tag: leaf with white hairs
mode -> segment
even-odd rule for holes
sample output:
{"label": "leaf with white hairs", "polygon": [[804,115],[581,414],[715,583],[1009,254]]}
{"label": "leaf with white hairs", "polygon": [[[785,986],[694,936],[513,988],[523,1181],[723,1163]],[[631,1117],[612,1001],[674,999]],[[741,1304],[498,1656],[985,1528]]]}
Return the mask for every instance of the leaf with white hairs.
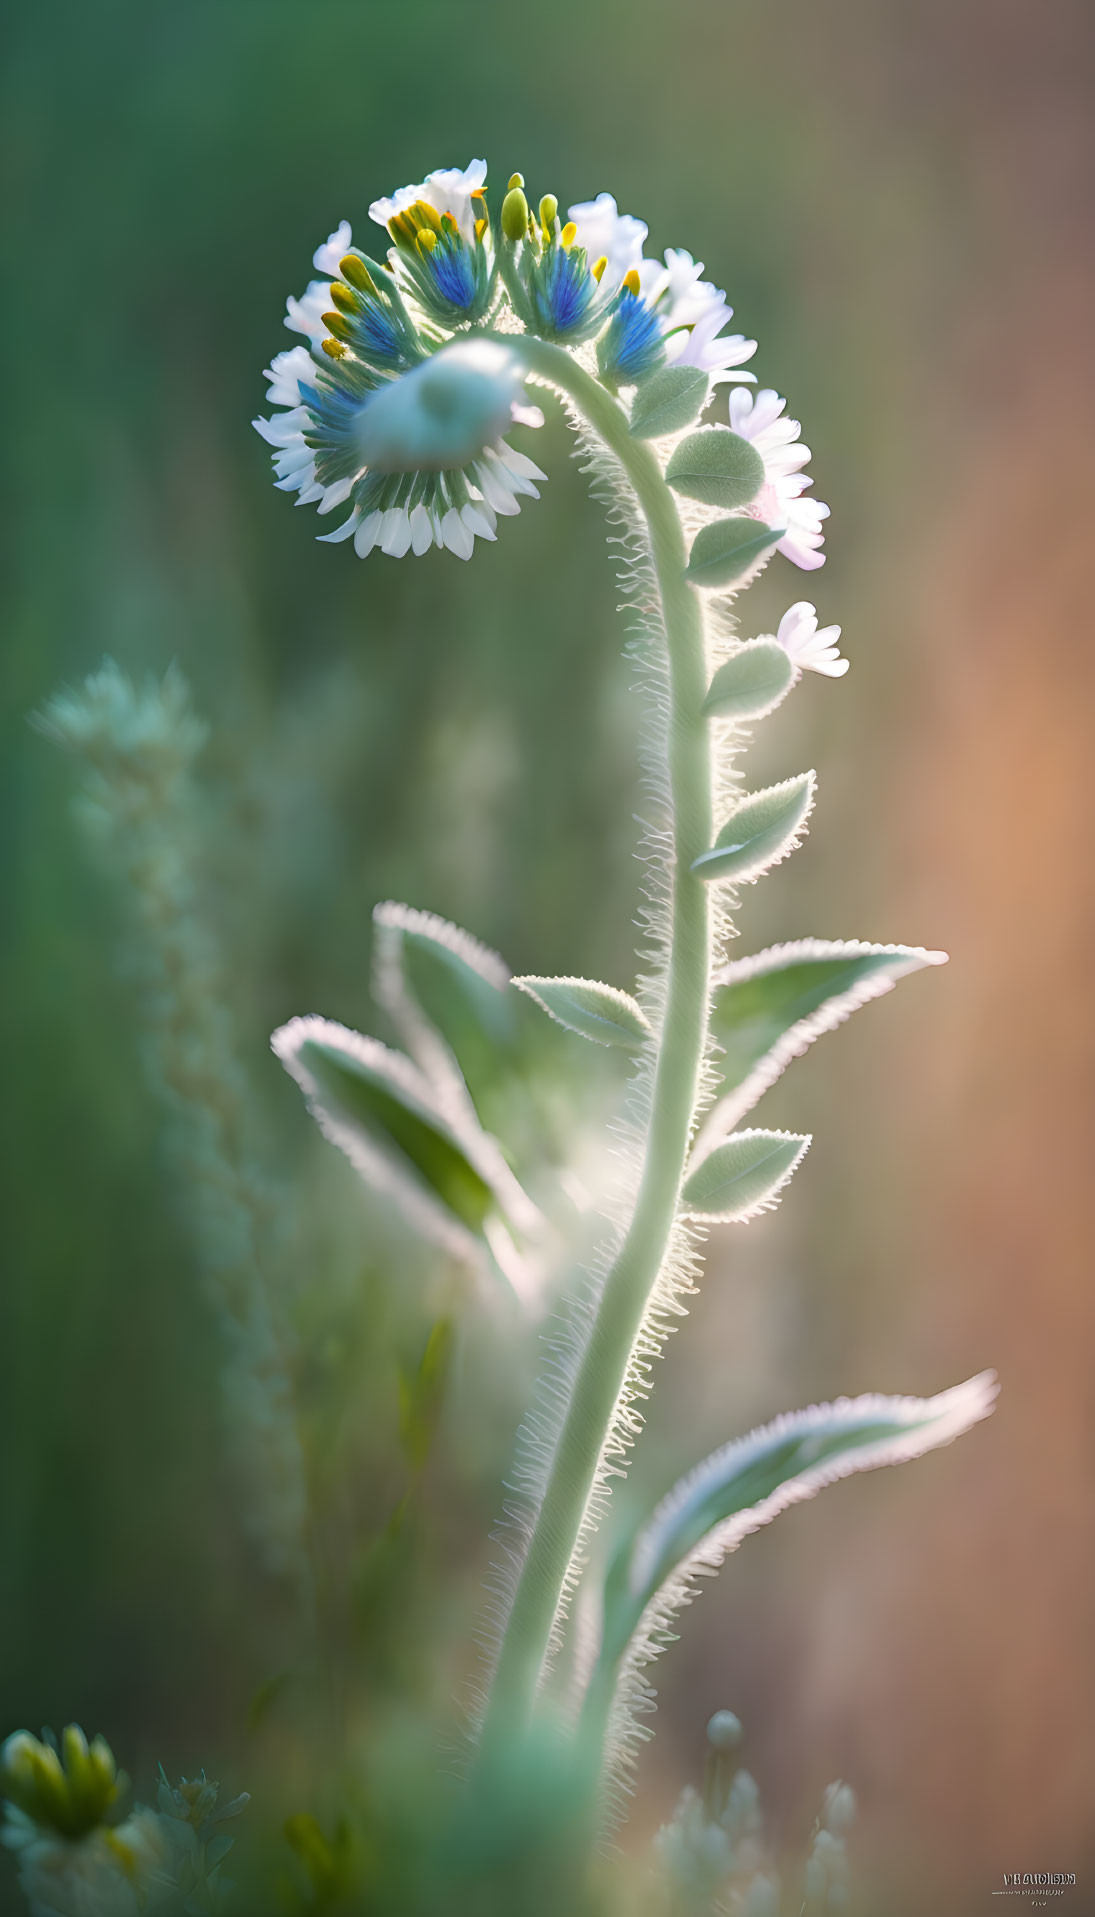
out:
{"label": "leaf with white hairs", "polygon": [[503,1212],[513,1217],[513,1197],[525,1197],[505,1166],[495,1141],[475,1125],[457,1126],[438,1106],[429,1080],[412,1060],[374,1040],[320,1016],[296,1017],[273,1034],[271,1045],[288,1072],[296,1079],[322,1132],[344,1152],[367,1185],[389,1192],[413,1224],[458,1255],[473,1255],[486,1243],[516,1290],[524,1289],[512,1268],[511,1248],[499,1229]]}
{"label": "leaf with white hairs", "polygon": [[624,1762],[638,1732],[632,1713],[649,1706],[649,1691],[638,1673],[670,1643],[675,1615],[696,1596],[696,1577],[713,1574],[744,1539],[791,1506],[813,1497],[820,1488],[854,1473],[908,1460],[947,1444],[992,1412],[998,1388],[994,1372],[985,1372],[930,1399],[869,1394],[789,1413],[714,1452],[678,1483],[616,1557],[606,1581],[601,1646],[586,1695],[586,1714],[603,1728],[606,1719]]}
{"label": "leaf with white hairs", "polygon": [[707,881],[753,882],[798,847],[804,825],[813,807],[816,779],[813,770],[745,796],[724,824],[712,848],[693,861],[691,869]]}
{"label": "leaf with white hairs", "polygon": [[806,1051],[816,1038],[839,1025],[861,1006],[889,992],[900,979],[920,969],[946,963],[945,952],[895,945],[807,939],[779,945],[725,966],[714,978],[711,1029],[723,1052],[717,1063],[724,1090],[702,1126],[696,1149],[709,1150],[739,1123],[794,1059]]}
{"label": "leaf with white hairs", "polygon": [[550,978],[531,976],[514,978],[513,983],[544,1010],[550,1017],[570,1031],[600,1044],[632,1052],[641,1050],[653,1037],[649,1021],[635,1000],[622,990],[599,982],[569,977]]}
{"label": "leaf with white hairs", "polygon": [[711,1222],[744,1222],[773,1207],[811,1144],[810,1136],[763,1130],[743,1130],[690,1161],[681,1192],[681,1214],[696,1220]]}

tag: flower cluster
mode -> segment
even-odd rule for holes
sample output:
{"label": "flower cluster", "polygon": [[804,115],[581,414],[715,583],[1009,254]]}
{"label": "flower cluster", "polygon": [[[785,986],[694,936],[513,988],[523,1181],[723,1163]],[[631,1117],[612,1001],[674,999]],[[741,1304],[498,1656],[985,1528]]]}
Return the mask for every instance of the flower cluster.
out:
{"label": "flower cluster", "polygon": [[[486,163],[475,159],[466,169],[443,169],[370,205],[370,216],[387,233],[381,259],[353,246],[350,223],[343,221],[313,256],[317,277],[287,306],[286,325],[308,341],[276,355],[266,374],[273,414],[254,423],[272,449],[276,484],[325,515],[345,506],[348,514],[326,540],[351,539],[362,557],[376,547],[393,556],[440,547],[469,558],[476,539],[494,539],[498,517],[516,513],[545,476],[507,437],[514,425],[540,425],[543,416],[525,397],[527,378],[551,385],[550,371],[530,367],[523,336],[568,353],[616,399],[625,431],[628,417],[621,394],[637,394],[668,369],[691,371],[691,419],[699,418],[722,384],[730,383],[729,430],[751,445],[755,486],[734,510],[774,533],[762,557],[777,549],[805,570],[822,565],[822,525],[829,509],[808,496],[808,450],[776,392],[742,390],[756,383],[745,367],[757,342],[729,329],[733,308],[688,252],[671,248],[659,258],[646,255],[648,228],[604,192],[561,213],[555,196],[547,193],[532,210],[521,174],[514,174],[494,220],[485,199]],[[671,453],[675,428],[659,438],[659,451]]]}
{"label": "flower cluster", "polygon": [[0,1796],[5,1800],[0,1840],[15,1856],[19,1879],[34,1917],[140,1917],[146,1912],[174,1913],[219,1910],[223,1878],[220,1868],[234,1841],[217,1827],[239,1815],[250,1800],[246,1792],[219,1806],[219,1786],[202,1776],[172,1787],[161,1772],[158,1812],[137,1804],[121,1822],[118,1809],[129,1784],[101,1735],[89,1743],[79,1725],[69,1724],[59,1741],[47,1730],[41,1741],[24,1730],[10,1735],[0,1749]]}

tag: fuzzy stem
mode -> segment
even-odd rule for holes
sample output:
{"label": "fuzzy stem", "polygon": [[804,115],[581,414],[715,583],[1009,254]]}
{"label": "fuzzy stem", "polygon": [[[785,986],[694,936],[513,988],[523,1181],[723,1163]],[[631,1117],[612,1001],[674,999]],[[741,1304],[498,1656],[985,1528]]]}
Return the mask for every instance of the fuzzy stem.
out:
{"label": "fuzzy stem", "polygon": [[633,1217],[602,1290],[591,1332],[582,1354],[508,1619],[484,1727],[487,1749],[524,1729],[530,1721],[560,1602],[649,1302],[669,1247],[689,1145],[706,1043],[712,921],[707,886],[690,868],[712,842],[712,774],[708,726],[702,712],[707,671],[700,597],[685,579],[686,543],[676,504],[653,449],[631,435],[620,404],[563,350],[532,337],[495,335],[523,361],[531,375],[567,395],[622,468],[646,524],[668,646],[669,704],[666,745],[672,812],[671,920],[664,1019],[659,1038],[642,1172]]}

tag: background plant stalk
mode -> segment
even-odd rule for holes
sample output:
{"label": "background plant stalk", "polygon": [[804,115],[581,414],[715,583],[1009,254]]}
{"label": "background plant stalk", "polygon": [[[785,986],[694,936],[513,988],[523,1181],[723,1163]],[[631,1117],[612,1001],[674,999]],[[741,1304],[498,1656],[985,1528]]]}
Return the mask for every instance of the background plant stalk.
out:
{"label": "background plant stalk", "polygon": [[632,436],[620,404],[561,349],[530,337],[494,335],[522,360],[531,376],[567,396],[624,471],[646,525],[667,643],[669,704],[665,735],[673,840],[665,1009],[657,1050],[641,1177],[632,1220],[604,1282],[594,1323],[580,1360],[504,1634],[484,1726],[484,1751],[487,1755],[528,1727],[569,1572],[650,1299],[669,1249],[694,1118],[707,1035],[711,960],[711,907],[706,884],[689,868],[713,841],[710,729],[702,713],[708,675],[700,595],[686,581],[687,544],[674,499],[652,448]]}

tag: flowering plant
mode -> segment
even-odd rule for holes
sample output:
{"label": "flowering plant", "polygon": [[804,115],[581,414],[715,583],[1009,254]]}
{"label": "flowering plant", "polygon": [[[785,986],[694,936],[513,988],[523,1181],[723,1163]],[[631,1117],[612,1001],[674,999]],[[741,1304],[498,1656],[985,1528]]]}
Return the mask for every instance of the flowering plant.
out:
{"label": "flowering plant", "polygon": [[[641,731],[648,805],[641,975],[624,986],[572,976],[519,975],[468,934],[426,912],[387,902],[375,910],[375,995],[398,1035],[399,1050],[314,1014],[292,1019],[272,1039],[323,1131],[369,1184],[386,1191],[431,1245],[495,1285],[515,1338],[533,1342],[553,1307],[540,1384],[517,1438],[460,1789],[467,1828],[547,1833],[556,1849],[534,1905],[532,1864],[517,1899],[522,1908],[585,1908],[598,1882],[598,1839],[619,1824],[653,1698],[648,1672],[697,1586],[752,1531],[836,1479],[945,1445],[992,1409],[991,1373],[926,1398],[868,1395],[785,1414],[698,1463],[640,1524],[615,1526],[609,1552],[599,1548],[613,1479],[624,1474],[663,1339],[699,1280],[705,1235],[774,1207],[812,1141],[743,1122],[793,1058],[860,1006],[946,955],[918,947],[806,939],[735,960],[725,951],[740,894],[798,846],[814,803],[813,771],[747,791],[740,766],[753,731],[810,672],[838,679],[849,667],[810,601],[792,603],[773,635],[739,636],[735,599],[771,562],[820,569],[827,507],[813,499],[799,424],[747,368],[757,343],[729,329],[733,309],[686,251],[646,256],[647,228],[603,193],[562,213],[551,193],[532,205],[518,173],[491,214],[482,160],[372,203],[385,243],[364,251],[344,221],[313,256],[317,277],[287,307],[286,326],[304,337],[268,367],[270,414],[254,423],[271,448],[276,486],[341,521],[322,538],[395,557],[437,548],[466,560],[546,479],[515,437],[542,424],[541,398],[561,400],[617,543],[643,711]],[[531,1069],[523,1035],[539,1016],[632,1064],[616,1189],[598,1194],[603,1239],[557,1303],[577,1235],[556,1164],[507,1123]],[[712,1718],[704,1795],[689,1790],[656,1847],[661,1902],[676,1911],[779,1910],[776,1876],[760,1840],[755,1786],[731,1761],[741,1728],[723,1711]],[[251,1265],[244,1291],[213,1284],[239,1374],[267,1392],[263,1419],[279,1458],[280,1524],[306,1556],[299,1466],[285,1498],[293,1407],[283,1372],[239,1357],[274,1345]],[[833,1786],[807,1863],[805,1910],[834,1911],[843,1899],[851,1792]],[[307,1818],[289,1831],[318,1899],[363,1881]],[[509,1879],[485,1843],[470,1864],[450,1831],[445,1872],[477,1910]],[[93,705],[56,702],[46,722],[68,745],[101,750],[103,705],[125,697],[100,681]],[[428,1445],[443,1339],[405,1388],[405,1439],[412,1458]],[[421,1883],[399,1908],[435,1908]]]}

